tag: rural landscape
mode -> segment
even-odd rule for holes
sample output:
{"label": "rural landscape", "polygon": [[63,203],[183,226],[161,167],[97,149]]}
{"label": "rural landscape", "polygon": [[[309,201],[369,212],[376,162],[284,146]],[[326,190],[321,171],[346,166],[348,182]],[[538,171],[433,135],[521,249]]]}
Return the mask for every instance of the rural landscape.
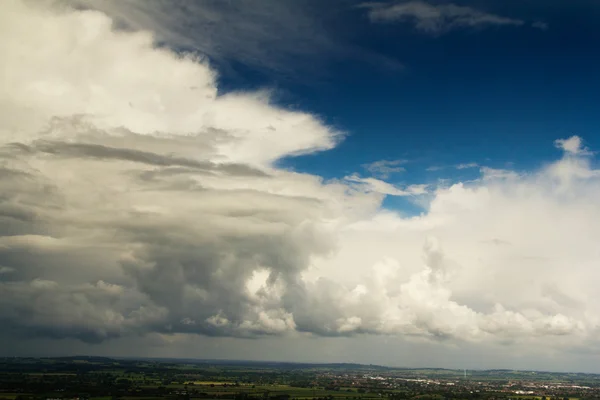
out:
{"label": "rural landscape", "polygon": [[600,398],[600,375],[592,374],[515,371],[511,370],[488,370],[472,371],[441,369],[410,369],[354,364],[304,364],[272,362],[166,359],[115,359],[100,357],[65,357],[61,358],[5,358],[0,360],[0,400],[42,400],[73,399],[84,400],[221,399],[305,400],[396,399],[505,399],[570,400]]}

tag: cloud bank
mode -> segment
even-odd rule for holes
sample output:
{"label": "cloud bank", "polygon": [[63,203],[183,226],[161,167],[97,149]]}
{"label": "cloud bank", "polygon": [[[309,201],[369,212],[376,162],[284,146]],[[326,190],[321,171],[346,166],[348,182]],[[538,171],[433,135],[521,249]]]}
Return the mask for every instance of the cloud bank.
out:
{"label": "cloud bank", "polygon": [[[568,347],[573,343],[596,343],[600,305],[596,292],[600,207],[600,172],[593,167],[593,156],[577,136],[555,142],[563,156],[533,172],[500,171],[482,167],[479,180],[436,188],[424,184],[402,188],[381,180],[352,175],[337,182],[277,168],[275,162],[285,156],[328,150],[344,135],[309,114],[274,106],[266,92],[218,94],[214,71],[200,60],[156,48],[149,32],[114,32],[111,21],[103,12],[56,9],[10,0],[0,16],[0,55],[4,70],[0,92],[0,192],[0,321],[5,332],[18,337],[74,338],[91,343],[152,333],[243,337],[299,335],[343,336],[364,335],[393,335],[415,340],[463,342],[527,343]],[[421,216],[405,218],[380,206],[385,195],[419,196],[427,207]]]}

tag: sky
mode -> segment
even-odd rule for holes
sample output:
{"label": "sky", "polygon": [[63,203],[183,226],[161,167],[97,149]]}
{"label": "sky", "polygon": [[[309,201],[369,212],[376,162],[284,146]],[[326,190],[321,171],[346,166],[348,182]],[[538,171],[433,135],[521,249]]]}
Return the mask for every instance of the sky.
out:
{"label": "sky", "polygon": [[0,310],[0,356],[94,355],[367,363],[405,367],[498,368],[599,372],[600,303],[595,284],[600,278],[600,169],[597,162],[600,88],[598,51],[600,6],[595,0],[427,1],[327,1],[6,0],[0,17]]}

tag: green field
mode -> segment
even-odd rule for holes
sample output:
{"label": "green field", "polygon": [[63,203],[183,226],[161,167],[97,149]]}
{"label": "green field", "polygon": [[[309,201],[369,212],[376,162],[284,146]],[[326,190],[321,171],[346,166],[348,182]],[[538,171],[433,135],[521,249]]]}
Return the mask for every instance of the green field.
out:
{"label": "green field", "polygon": [[[47,398],[93,400],[307,400],[401,400],[405,399],[436,400],[448,399],[457,400],[542,400],[541,393],[549,400],[579,400],[600,398],[600,375],[504,370],[468,371],[465,379],[463,370],[394,368],[348,364],[299,364],[268,362],[228,362],[224,361],[196,362],[169,360],[119,360],[96,357],[72,357],[51,359],[0,359],[0,400],[43,400]],[[513,393],[520,388],[536,388],[536,395],[517,395]],[[563,386],[570,385],[590,386],[589,391],[556,387],[559,383]],[[552,389],[542,389],[549,385]]]}

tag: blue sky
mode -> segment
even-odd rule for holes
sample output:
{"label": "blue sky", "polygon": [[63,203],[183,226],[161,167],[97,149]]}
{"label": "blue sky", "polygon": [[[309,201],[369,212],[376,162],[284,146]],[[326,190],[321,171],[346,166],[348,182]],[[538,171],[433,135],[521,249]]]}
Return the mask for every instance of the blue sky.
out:
{"label": "blue sky", "polygon": [[[597,47],[600,31],[597,25],[600,7],[592,1],[548,2],[466,2],[456,3],[524,22],[523,26],[494,26],[460,27],[434,35],[418,30],[412,20],[377,23],[370,22],[363,8],[352,8],[348,2],[326,2],[312,5],[313,18],[328,25],[330,35],[363,51],[358,58],[332,58],[317,51],[303,56],[294,55],[279,70],[250,65],[236,65],[233,72],[224,68],[220,78],[226,88],[266,87],[274,89],[276,99],[282,104],[313,112],[348,135],[342,144],[331,151],[286,159],[282,165],[327,177],[342,177],[356,170],[357,166],[383,159],[406,159],[406,172],[392,177],[399,182],[410,183],[457,177],[454,170],[424,171],[431,166],[449,166],[472,162],[502,169],[509,165],[519,169],[529,169],[556,158],[558,152],[550,145],[555,139],[578,134],[593,148],[599,147],[597,129],[600,118],[596,108],[600,98],[600,80],[597,73],[600,63]],[[391,67],[374,59],[379,58],[399,63],[403,67]],[[537,21],[548,25],[542,30],[531,26]],[[311,70],[312,63],[319,63],[319,71]]]}

